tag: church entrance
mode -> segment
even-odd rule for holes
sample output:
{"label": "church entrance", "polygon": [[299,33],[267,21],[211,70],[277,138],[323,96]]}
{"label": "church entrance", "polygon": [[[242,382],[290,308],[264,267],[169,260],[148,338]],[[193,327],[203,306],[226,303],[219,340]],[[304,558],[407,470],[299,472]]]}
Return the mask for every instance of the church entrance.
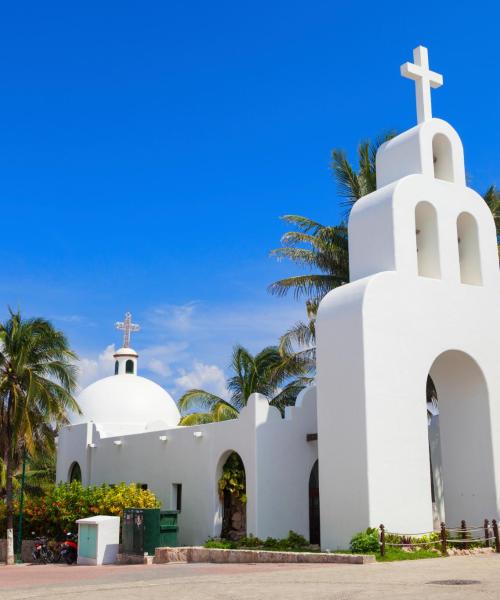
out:
{"label": "church entrance", "polygon": [[460,351],[451,350],[439,355],[431,367],[427,384],[427,401],[429,432],[430,463],[433,501],[436,512],[436,520],[443,520],[451,526],[457,526],[463,518],[472,526],[481,525],[484,519],[497,514],[493,457],[488,389],[482,370],[472,357]]}
{"label": "church entrance", "polygon": [[309,537],[310,543],[320,545],[320,511],[319,488],[319,464],[317,459],[311,471],[309,481]]}
{"label": "church entrance", "polygon": [[232,540],[238,540],[246,535],[246,480],[244,464],[239,454],[233,451],[231,451],[223,463],[221,475],[218,482],[218,486],[220,498],[222,505],[222,524],[220,537]]}

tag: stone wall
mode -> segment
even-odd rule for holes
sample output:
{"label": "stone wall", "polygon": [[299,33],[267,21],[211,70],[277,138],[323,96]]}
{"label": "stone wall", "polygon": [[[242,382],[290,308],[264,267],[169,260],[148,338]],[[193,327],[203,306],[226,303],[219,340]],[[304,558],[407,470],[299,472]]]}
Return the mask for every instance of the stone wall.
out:
{"label": "stone wall", "polygon": [[163,563],[188,562],[207,563],[328,563],[365,564],[375,562],[375,557],[371,555],[339,554],[331,553],[297,552],[281,552],[254,550],[236,550],[216,549],[200,547],[166,547],[156,549],[154,562],[158,564]]}

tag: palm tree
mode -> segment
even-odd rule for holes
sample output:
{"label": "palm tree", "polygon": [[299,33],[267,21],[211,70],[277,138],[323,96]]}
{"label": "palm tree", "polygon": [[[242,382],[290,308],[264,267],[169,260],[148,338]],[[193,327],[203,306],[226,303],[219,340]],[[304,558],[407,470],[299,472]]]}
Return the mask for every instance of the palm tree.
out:
{"label": "palm tree", "polygon": [[70,349],[66,338],[62,332],[55,330],[49,322],[41,318],[23,319],[20,314],[10,311],[10,318],[0,325],[0,454],[5,467],[6,506],[7,520],[7,564],[14,563],[13,541],[13,489],[14,473],[20,454],[25,448],[30,456],[35,456],[37,444],[52,444],[48,431],[53,427],[67,422],[66,411],[81,412],[72,394],[76,387],[76,370],[74,363],[77,357]]}
{"label": "palm tree", "polygon": [[305,217],[294,215],[285,215],[282,219],[288,223],[295,225],[298,230],[285,233],[281,240],[283,246],[270,252],[280,261],[287,259],[297,264],[319,272],[309,273],[278,280],[269,286],[269,290],[272,294],[282,296],[293,290],[295,298],[305,297],[313,303],[318,304],[322,297],[332,289],[347,282],[349,278],[347,226],[343,223],[336,226],[326,226]]}
{"label": "palm tree", "polygon": [[[236,418],[252,393],[261,393],[271,399],[269,403],[283,412],[285,406],[293,405],[298,394],[311,380],[306,375],[311,366],[309,361],[303,357],[288,356],[282,353],[274,346],[268,346],[254,356],[245,348],[239,345],[234,348],[230,367],[233,374],[227,379],[227,386],[231,398],[227,400],[204,390],[196,389],[189,390],[179,399],[178,404],[183,415],[180,422],[181,426],[221,421]],[[194,412],[187,412],[201,408],[205,410]]]}
{"label": "palm tree", "polygon": [[356,171],[349,161],[344,150],[336,149],[332,150],[332,159],[331,166],[334,177],[337,183],[337,192],[342,199],[341,204],[347,208],[345,219],[346,220],[352,207],[357,200],[377,189],[376,180],[376,154],[381,145],[396,136],[396,131],[392,130],[377,137],[374,141],[366,140],[360,143],[357,150],[358,158],[358,168]]}
{"label": "palm tree", "polygon": [[496,228],[497,242],[499,257],[500,259],[500,192],[498,192],[495,185],[491,185],[488,189],[483,196],[483,197],[491,212],[493,216],[495,223]]}
{"label": "palm tree", "polygon": [[[52,430],[49,437],[50,442],[44,444],[45,451],[37,444],[36,452],[32,455],[27,454],[26,461],[26,467],[24,488],[27,495],[37,496],[42,495],[55,484],[56,476],[56,452],[53,443],[56,431]],[[22,470],[20,467],[15,475],[15,488],[21,487]]]}
{"label": "palm tree", "polygon": [[[55,471],[56,465],[56,450],[55,441],[57,432],[53,427],[52,423],[44,423],[41,419],[33,433],[33,452],[29,454],[23,440],[19,440],[13,451],[13,489],[16,493],[21,486],[22,470],[22,463],[26,461],[25,482],[25,490],[27,494],[39,495],[46,489],[54,484],[56,475]],[[0,498],[4,498],[6,494],[6,466],[0,457]]]}
{"label": "palm tree", "polygon": [[367,140],[358,144],[358,168],[353,167],[344,150],[333,149],[331,166],[334,177],[337,183],[338,193],[342,199],[341,203],[346,209],[343,222],[334,226],[326,226],[302,216],[288,215],[282,217],[286,222],[296,226],[296,230],[285,233],[282,239],[282,247],[270,252],[279,260],[288,259],[298,265],[307,267],[312,272],[279,280],[268,287],[271,294],[282,296],[293,290],[295,298],[305,298],[308,318],[307,322],[298,322],[281,337],[279,348],[282,353],[294,354],[314,360],[315,322],[317,308],[323,296],[331,290],[349,281],[348,232],[346,224],[350,210],[358,199],[376,190],[376,153],[381,145],[395,136],[395,132],[391,131],[380,136],[373,142]]}

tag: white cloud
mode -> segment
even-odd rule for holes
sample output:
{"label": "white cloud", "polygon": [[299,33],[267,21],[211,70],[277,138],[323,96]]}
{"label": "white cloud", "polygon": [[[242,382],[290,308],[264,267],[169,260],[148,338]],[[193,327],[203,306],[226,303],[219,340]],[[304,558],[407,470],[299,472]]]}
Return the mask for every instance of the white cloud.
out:
{"label": "white cloud", "polygon": [[139,351],[139,370],[144,368],[163,378],[169,377],[172,373],[172,365],[182,363],[190,357],[186,352],[189,343],[182,341],[177,342],[173,342],[148,346]]}
{"label": "white cloud", "polygon": [[[188,345],[186,342],[173,342],[168,344],[150,346],[142,349],[139,352],[138,367],[140,375],[143,370],[151,371],[161,379],[169,378],[173,372],[171,365],[175,363],[179,364],[191,358],[186,353],[186,349]],[[109,345],[95,357],[91,356],[82,357],[77,365],[79,369],[79,387],[83,388],[97,380],[114,374],[114,360],[113,355],[116,350],[114,344]]]}
{"label": "white cloud", "polygon": [[182,305],[162,305],[164,306],[154,308],[150,317],[150,321],[167,330],[179,332],[188,332],[192,327],[192,318],[198,302],[193,301]]}
{"label": "white cloud", "polygon": [[78,380],[80,388],[84,388],[91,383],[99,379],[113,374],[114,370],[114,360],[113,355],[115,352],[115,345],[111,344],[106,347],[104,351],[99,354],[96,358],[91,358],[85,357],[81,358],[78,364],[79,372]]}
{"label": "white cloud", "polygon": [[197,359],[207,362],[228,362],[234,345],[239,344],[246,346],[253,352],[260,351],[264,346],[277,344],[280,337],[285,331],[298,321],[307,318],[303,305],[282,303],[274,300],[268,302],[259,304],[240,303],[222,306],[210,306],[195,302],[190,302],[184,305],[166,305],[153,308],[147,316],[147,320],[159,334],[167,339],[178,339],[188,343],[190,351]]}
{"label": "white cloud", "polygon": [[181,375],[174,380],[180,391],[185,391],[189,389],[203,389],[222,397],[226,398],[228,394],[226,386],[226,379],[223,371],[218,366],[205,364],[201,362],[196,361],[191,371],[180,369]]}
{"label": "white cloud", "polygon": [[[277,344],[280,336],[296,322],[305,318],[305,311],[301,303],[293,304],[270,299],[260,303],[234,303],[222,305],[210,305],[192,301],[182,305],[162,305],[151,309],[143,322],[141,334],[134,343],[139,354],[138,368],[141,375],[152,379],[164,387],[175,397],[190,388],[202,388],[227,398],[225,367],[229,364],[233,347],[239,343],[254,353],[269,345]],[[102,352],[84,356],[81,361],[79,382],[82,387],[114,373],[113,354],[116,346],[110,344]],[[146,346],[141,347],[141,340]]]}
{"label": "white cloud", "polygon": [[77,314],[72,314],[70,315],[51,315],[51,319],[55,321],[58,321],[66,323],[80,323],[86,321],[85,317],[82,316]]}
{"label": "white cloud", "polygon": [[154,373],[162,377],[167,377],[171,375],[172,371],[168,364],[165,363],[159,359],[152,358],[147,364],[147,368]]}

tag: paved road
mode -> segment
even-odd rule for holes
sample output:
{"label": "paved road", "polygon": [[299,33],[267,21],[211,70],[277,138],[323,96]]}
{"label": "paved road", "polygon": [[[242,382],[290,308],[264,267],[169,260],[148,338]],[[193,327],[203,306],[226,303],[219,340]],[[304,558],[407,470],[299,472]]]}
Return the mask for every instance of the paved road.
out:
{"label": "paved road", "polygon": [[[9,600],[64,597],[79,600],[83,598],[113,600],[146,599],[151,600],[172,598],[176,600],[310,600],[350,600],[387,599],[409,600],[443,599],[500,600],[500,555],[485,555],[367,565],[234,565],[192,564],[137,566],[73,567],[64,565],[0,567],[0,600]],[[442,585],[432,582],[453,579],[477,580],[481,583],[470,585]]]}

